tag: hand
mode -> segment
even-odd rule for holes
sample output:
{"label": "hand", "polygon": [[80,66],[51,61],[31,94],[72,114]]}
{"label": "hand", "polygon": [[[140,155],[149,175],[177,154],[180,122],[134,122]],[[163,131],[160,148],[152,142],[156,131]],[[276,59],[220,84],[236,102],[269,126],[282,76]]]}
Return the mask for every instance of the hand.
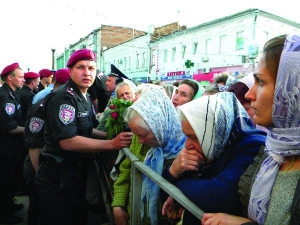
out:
{"label": "hand", "polygon": [[246,218],[235,216],[223,213],[205,213],[202,218],[202,225],[240,225],[247,222],[252,222],[252,221]]}
{"label": "hand", "polygon": [[114,149],[118,150],[125,147],[129,147],[130,146],[133,134],[130,132],[123,132],[119,134],[116,137],[110,141],[112,141],[113,150]]}
{"label": "hand", "polygon": [[120,207],[113,207],[113,212],[115,225],[126,225],[128,224],[129,216],[127,212],[122,209],[124,208]]}
{"label": "hand", "polygon": [[167,215],[167,217],[171,220],[175,220],[181,217],[183,210],[183,208],[179,208],[178,205],[174,199],[170,196],[168,198],[163,205],[162,211],[162,215]]}
{"label": "hand", "polygon": [[173,162],[169,169],[169,170],[173,177],[178,178],[186,171],[198,171],[198,170],[200,166],[203,162],[204,160],[204,156],[198,151],[193,149],[189,150],[187,150],[184,148],[183,148]]}

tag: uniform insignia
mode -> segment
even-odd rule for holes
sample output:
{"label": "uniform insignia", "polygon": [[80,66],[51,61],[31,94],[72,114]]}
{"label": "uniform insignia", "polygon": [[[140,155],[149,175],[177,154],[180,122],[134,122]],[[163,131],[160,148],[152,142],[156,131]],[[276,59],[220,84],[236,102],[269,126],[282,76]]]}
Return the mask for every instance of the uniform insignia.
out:
{"label": "uniform insignia", "polygon": [[85,117],[89,115],[89,112],[87,111],[83,112],[78,112],[78,117]]}
{"label": "uniform insignia", "polygon": [[60,120],[66,125],[69,124],[73,122],[75,118],[75,108],[73,106],[65,104],[64,104],[60,106],[59,112],[59,116]]}
{"label": "uniform insignia", "polygon": [[68,87],[66,90],[66,92],[67,92],[72,95],[74,95],[73,88]]}
{"label": "uniform insignia", "polygon": [[15,110],[15,105],[12,103],[6,103],[5,109],[7,114],[10,115],[14,114]]}
{"label": "uniform insignia", "polygon": [[9,91],[9,94],[14,100],[15,98],[11,91]]}
{"label": "uniform insignia", "polygon": [[29,128],[32,133],[36,133],[40,132],[43,126],[44,122],[43,120],[37,117],[33,117],[30,122],[29,127]]}

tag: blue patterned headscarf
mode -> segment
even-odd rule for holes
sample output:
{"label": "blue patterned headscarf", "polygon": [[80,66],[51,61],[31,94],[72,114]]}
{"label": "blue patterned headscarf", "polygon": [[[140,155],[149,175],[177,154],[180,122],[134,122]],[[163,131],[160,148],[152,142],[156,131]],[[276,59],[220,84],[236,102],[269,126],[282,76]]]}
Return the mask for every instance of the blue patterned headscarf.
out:
{"label": "blue patterned headscarf", "polygon": [[[160,146],[150,148],[145,157],[144,164],[149,167],[160,175],[162,174],[164,159],[174,159],[184,146],[186,138],[182,131],[182,129],[178,114],[175,109],[171,101],[162,88],[156,85],[149,85],[143,90],[138,99],[130,108],[134,109],[144,120],[154,135]],[[141,208],[142,219],[144,215],[144,203],[147,202],[148,206],[148,213],[151,225],[155,225],[158,224],[157,215],[157,211],[159,192],[159,187],[151,180],[147,176],[143,175],[142,179]]]}
{"label": "blue patterned headscarf", "polygon": [[279,169],[284,161],[286,156],[296,155],[300,155],[300,35],[287,35],[284,46],[279,65],[275,89],[274,96],[272,116],[273,122],[273,127],[270,127],[267,138],[265,152],[269,155],[263,162],[253,184],[248,210],[249,218],[259,224],[264,224],[266,218],[272,189]]}
{"label": "blue patterned headscarf", "polygon": [[204,96],[177,107],[179,114],[183,114],[192,127],[201,145],[204,155],[211,161],[215,160],[219,155],[237,141],[246,135],[257,131],[254,126],[250,118],[245,110],[233,93],[229,92],[222,92],[214,95]]}

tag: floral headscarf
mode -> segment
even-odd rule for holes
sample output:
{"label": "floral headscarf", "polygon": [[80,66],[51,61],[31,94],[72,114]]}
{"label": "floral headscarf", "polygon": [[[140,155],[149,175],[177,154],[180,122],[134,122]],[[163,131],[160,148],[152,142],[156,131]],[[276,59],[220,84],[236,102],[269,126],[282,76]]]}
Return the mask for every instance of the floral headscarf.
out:
{"label": "floral headscarf", "polygon": [[[154,135],[160,146],[150,148],[145,157],[144,164],[149,167],[160,175],[162,174],[164,159],[174,159],[184,146],[186,138],[182,131],[181,125],[178,114],[175,109],[175,108],[165,92],[160,86],[148,84],[143,90],[138,99],[130,108],[134,109],[145,121]],[[144,204],[147,200],[148,208],[148,214],[152,225],[157,224],[157,209],[159,193],[159,187],[151,180],[147,176],[143,175],[142,182],[141,205],[141,215],[144,216]]]}
{"label": "floral headscarf", "polygon": [[276,178],[279,169],[284,161],[286,156],[296,155],[300,155],[300,72],[300,35],[287,35],[284,46],[279,65],[275,89],[274,96],[272,119],[273,119],[273,127],[270,127],[270,132],[268,132],[265,151],[269,155],[263,162],[253,184],[248,210],[249,218],[258,223],[259,224],[264,224],[267,214],[272,188]]}
{"label": "floral headscarf", "polygon": [[192,127],[201,145],[204,155],[211,161],[215,160],[221,153],[237,140],[253,132],[257,132],[250,118],[245,110],[232,92],[222,92],[214,95],[204,96],[180,106],[176,107],[179,113],[184,115]]}

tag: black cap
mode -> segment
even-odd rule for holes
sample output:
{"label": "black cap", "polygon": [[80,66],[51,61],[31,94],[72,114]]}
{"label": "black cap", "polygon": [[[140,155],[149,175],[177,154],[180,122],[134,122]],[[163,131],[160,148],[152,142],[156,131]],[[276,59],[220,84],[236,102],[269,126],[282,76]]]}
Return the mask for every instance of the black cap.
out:
{"label": "black cap", "polygon": [[129,79],[126,75],[122,73],[119,69],[112,64],[111,65],[111,72],[106,76],[116,76],[114,77]]}

